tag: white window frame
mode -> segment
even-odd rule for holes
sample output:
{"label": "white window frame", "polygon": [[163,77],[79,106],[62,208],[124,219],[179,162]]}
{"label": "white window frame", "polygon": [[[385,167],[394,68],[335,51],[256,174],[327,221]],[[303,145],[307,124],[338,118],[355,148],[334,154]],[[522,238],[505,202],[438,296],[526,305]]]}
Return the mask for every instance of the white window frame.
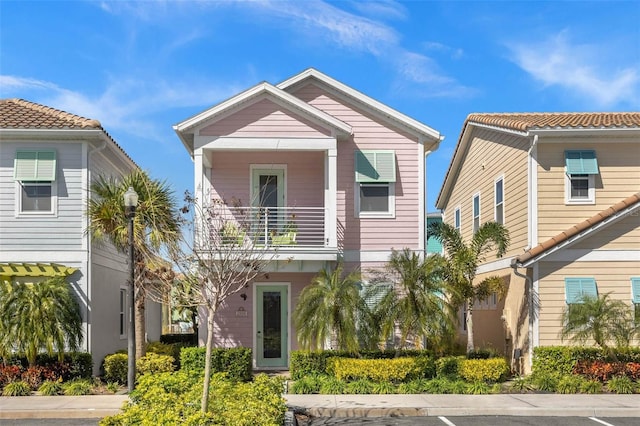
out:
{"label": "white window frame", "polygon": [[[472,196],[472,234],[476,234],[474,233],[480,228],[481,222],[481,196],[480,191]],[[476,216],[475,206],[475,203],[476,197],[478,200],[478,211]],[[477,219],[477,228],[476,225],[476,217]]]}
{"label": "white window frame", "polygon": [[[15,217],[56,217],[58,213],[57,208],[57,181],[39,181],[35,182],[27,181],[15,181]],[[22,193],[24,185],[29,186],[51,186],[51,210],[47,211],[23,211],[22,204]]]}
{"label": "white window frame", "polygon": [[[387,182],[389,183],[381,182],[377,183],[373,182],[356,182],[354,190],[355,192],[355,216],[358,218],[395,218],[395,182]],[[360,211],[360,192],[361,186],[388,186],[388,211]]]}
{"label": "white window frame", "polygon": [[128,303],[128,291],[127,287],[120,287],[118,295],[118,305],[119,309],[118,314],[118,327],[119,335],[120,339],[124,339],[127,337],[128,331],[127,311]]}
{"label": "white window frame", "polygon": [[[565,173],[565,204],[570,205],[582,205],[589,204],[587,205],[595,204],[595,175],[591,174],[587,175],[570,175]],[[579,179],[588,181],[588,193],[587,198],[572,198],[571,193],[572,179]]]}
{"label": "white window frame", "polygon": [[[501,224],[504,225],[506,221],[505,214],[505,185],[504,174],[495,179],[494,184],[494,221]],[[501,192],[502,200],[499,204],[497,198],[498,193],[497,190],[497,186],[498,182],[501,182],[502,190]],[[499,206],[502,211],[502,221],[498,222],[497,217],[497,213]]]}
{"label": "white window frame", "polygon": [[461,217],[461,208],[462,207],[458,206],[454,209],[454,218],[453,216],[454,228],[455,228],[460,231],[462,226]]}

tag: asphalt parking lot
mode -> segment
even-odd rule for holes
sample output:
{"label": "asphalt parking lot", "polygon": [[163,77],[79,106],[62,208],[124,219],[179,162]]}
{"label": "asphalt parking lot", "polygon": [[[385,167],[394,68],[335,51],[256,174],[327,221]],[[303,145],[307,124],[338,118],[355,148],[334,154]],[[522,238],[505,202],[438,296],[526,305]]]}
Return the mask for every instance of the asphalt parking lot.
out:
{"label": "asphalt parking lot", "polygon": [[399,417],[393,418],[389,417],[351,418],[321,418],[309,419],[306,423],[300,422],[299,426],[337,425],[396,426],[422,425],[429,426],[640,426],[640,418],[620,418],[568,417],[536,417],[514,416],[473,416],[457,417],[453,416],[441,417]]}

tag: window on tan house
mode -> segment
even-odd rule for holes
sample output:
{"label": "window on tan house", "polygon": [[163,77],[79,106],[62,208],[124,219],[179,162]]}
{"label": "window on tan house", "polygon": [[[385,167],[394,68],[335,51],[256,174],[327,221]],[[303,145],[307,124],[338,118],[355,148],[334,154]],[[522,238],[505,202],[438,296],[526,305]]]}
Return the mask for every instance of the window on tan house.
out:
{"label": "window on tan house", "polygon": [[640,324],[640,277],[631,277],[632,297],[632,301],[634,308],[634,318],[636,324]]}
{"label": "window on tan house", "polygon": [[565,278],[565,300],[568,305],[584,303],[583,302],[584,297],[598,297],[596,282],[594,278],[576,277],[569,278]]}
{"label": "window on tan house", "polygon": [[18,150],[14,162],[14,179],[17,184],[17,214],[40,214],[55,213],[56,182],[56,152],[50,150],[26,151]]}
{"label": "window on tan house", "polygon": [[395,152],[391,150],[364,150],[355,152],[356,212],[356,216],[362,218],[382,218],[395,216],[395,187],[396,177]]}
{"label": "window on tan house", "polygon": [[462,229],[461,228],[461,208],[459,207],[457,207],[454,212],[454,227],[458,230]]}
{"label": "window on tan house", "polygon": [[565,183],[566,191],[565,198],[567,204],[591,204],[595,202],[595,177],[598,173],[598,165],[596,156],[594,150],[567,150],[565,153],[565,170],[566,174]]}
{"label": "window on tan house", "polygon": [[500,224],[504,224],[504,178],[500,177],[495,181],[494,186],[494,221]]}
{"label": "window on tan house", "polygon": [[473,196],[473,233],[474,233],[479,229],[480,225],[480,194],[477,194]]}

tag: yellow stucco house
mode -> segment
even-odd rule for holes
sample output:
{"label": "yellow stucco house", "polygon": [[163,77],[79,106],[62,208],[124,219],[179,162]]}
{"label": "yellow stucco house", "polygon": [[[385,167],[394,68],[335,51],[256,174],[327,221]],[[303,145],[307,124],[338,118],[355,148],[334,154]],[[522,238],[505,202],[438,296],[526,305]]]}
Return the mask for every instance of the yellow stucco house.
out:
{"label": "yellow stucco house", "polygon": [[[533,347],[568,344],[560,339],[561,315],[564,307],[579,300],[581,294],[611,294],[613,298],[625,301],[636,313],[640,311],[640,113],[530,113],[472,114],[466,119],[452,160],[435,206],[443,211],[443,220],[460,229],[467,240],[479,225],[487,221],[496,221],[504,224],[510,232],[511,244],[504,258],[489,258],[479,267],[478,278],[488,275],[500,275],[508,284],[508,292],[503,301],[495,297],[475,303],[474,312],[475,346],[492,347],[510,357],[514,369],[523,373],[530,372]],[[460,332],[462,342],[467,337]]]}

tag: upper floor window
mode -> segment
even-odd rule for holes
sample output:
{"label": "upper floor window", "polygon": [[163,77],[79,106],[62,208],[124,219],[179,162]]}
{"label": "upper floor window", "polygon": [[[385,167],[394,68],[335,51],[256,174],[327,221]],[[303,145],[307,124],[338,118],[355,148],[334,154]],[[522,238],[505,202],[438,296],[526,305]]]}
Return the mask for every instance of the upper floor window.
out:
{"label": "upper floor window", "polygon": [[572,277],[570,278],[565,278],[565,300],[568,305],[583,303],[585,297],[589,297],[598,298],[596,282],[594,278]]}
{"label": "upper floor window", "polygon": [[566,191],[565,198],[567,204],[590,204],[595,202],[595,177],[598,173],[598,164],[594,150],[567,150],[565,153],[565,159],[566,179],[565,183]]}
{"label": "upper floor window", "polygon": [[634,306],[634,317],[636,324],[640,324],[640,277],[631,277],[632,293],[632,302]]}
{"label": "upper floor window", "polygon": [[355,152],[356,215],[363,218],[370,217],[395,217],[395,189],[396,175],[395,152],[391,150],[366,150]]}
{"label": "upper floor window", "polygon": [[494,221],[500,224],[504,224],[504,179],[501,177],[495,181],[494,186],[494,205],[495,203],[494,212]]}
{"label": "upper floor window", "polygon": [[458,230],[462,229],[461,228],[461,208],[459,207],[457,207],[454,212],[454,227]]}
{"label": "upper floor window", "polygon": [[473,196],[473,233],[474,233],[479,229],[480,225],[480,194],[477,194]]}
{"label": "upper floor window", "polygon": [[14,179],[17,183],[18,187],[17,197],[17,212],[20,214],[32,214],[55,213],[55,205],[56,187],[55,183],[56,177],[56,155],[55,151],[49,150],[42,150],[38,151],[17,151],[14,163]]}

